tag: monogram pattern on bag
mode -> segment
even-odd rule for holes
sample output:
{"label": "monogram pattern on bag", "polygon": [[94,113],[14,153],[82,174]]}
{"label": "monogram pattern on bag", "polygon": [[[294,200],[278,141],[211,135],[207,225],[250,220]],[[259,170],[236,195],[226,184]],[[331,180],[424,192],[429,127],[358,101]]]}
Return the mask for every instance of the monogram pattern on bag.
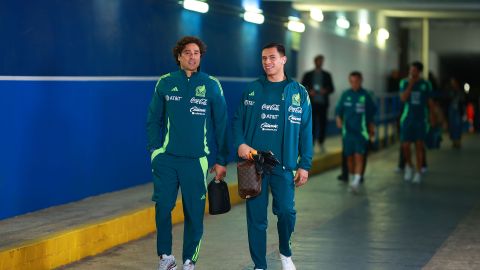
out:
{"label": "monogram pattern on bag", "polygon": [[260,194],[261,190],[262,182],[261,174],[260,176],[256,171],[255,166],[255,162],[251,160],[242,161],[238,162],[237,166],[238,188],[238,194],[242,199],[246,199],[254,197]]}

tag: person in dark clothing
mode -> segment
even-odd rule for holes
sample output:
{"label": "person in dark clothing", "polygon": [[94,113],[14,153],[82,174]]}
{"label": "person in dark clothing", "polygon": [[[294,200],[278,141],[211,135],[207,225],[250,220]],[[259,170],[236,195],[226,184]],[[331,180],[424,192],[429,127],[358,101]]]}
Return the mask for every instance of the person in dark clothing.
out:
{"label": "person in dark clothing", "polygon": [[319,55],[314,58],[315,69],[304,74],[302,81],[302,83],[308,91],[312,104],[312,123],[313,139],[317,138],[318,133],[318,141],[321,152],[325,152],[324,142],[325,138],[328,115],[329,95],[333,93],[334,87],[331,74],[323,69],[324,57],[323,55]]}
{"label": "person in dark clothing", "polygon": [[392,93],[397,93],[399,90],[399,84],[401,79],[400,75],[400,71],[396,69],[393,69],[387,80],[387,92]]}
{"label": "person in dark clothing", "polygon": [[459,81],[455,78],[451,78],[450,82],[450,86],[448,88],[448,96],[449,100],[448,113],[448,129],[451,141],[454,148],[461,148],[462,123],[462,119],[465,112],[465,94],[461,88]]}

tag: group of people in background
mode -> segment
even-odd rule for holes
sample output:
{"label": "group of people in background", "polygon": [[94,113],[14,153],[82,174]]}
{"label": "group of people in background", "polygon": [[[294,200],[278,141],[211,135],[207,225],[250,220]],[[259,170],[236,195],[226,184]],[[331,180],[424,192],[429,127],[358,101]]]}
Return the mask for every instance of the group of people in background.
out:
{"label": "group of people in background", "polygon": [[[440,95],[435,91],[438,86],[432,72],[427,79],[422,78],[423,64],[417,61],[411,64],[407,79],[401,79],[399,71],[393,71],[388,81],[388,89],[394,92],[399,91],[402,106],[400,112],[398,126],[401,144],[397,171],[404,172],[404,180],[419,184],[422,180],[422,176],[427,170],[426,148],[440,148],[443,132],[447,129],[453,148],[460,148],[465,111],[465,94],[457,79],[451,78],[444,94]],[[348,78],[351,88],[345,90],[338,101],[335,110],[335,119],[337,127],[341,129],[343,150],[342,155],[342,171],[337,180],[349,183],[353,191],[358,191],[359,184],[363,183],[368,152],[375,133],[374,116],[377,108],[371,94],[361,86],[363,78],[361,73],[357,71],[352,71]],[[305,73],[301,83],[307,88],[312,102],[312,117],[314,145],[318,138],[318,147],[321,153],[325,152],[325,134],[327,129],[329,96],[334,90],[332,75],[323,69],[324,55],[319,55],[314,58],[315,69]],[[415,166],[413,165],[411,149],[411,144],[415,144]],[[357,104],[357,96],[366,102]]]}

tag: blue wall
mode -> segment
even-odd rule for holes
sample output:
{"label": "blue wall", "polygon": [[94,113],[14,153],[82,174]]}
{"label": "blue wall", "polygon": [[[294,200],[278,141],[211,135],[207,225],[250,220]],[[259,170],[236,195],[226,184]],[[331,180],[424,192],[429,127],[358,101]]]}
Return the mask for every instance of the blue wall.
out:
{"label": "blue wall", "polygon": [[[156,76],[177,69],[170,51],[178,37],[185,35],[198,35],[208,44],[208,51],[202,61],[202,70],[216,76],[255,77],[261,74],[260,49],[267,42],[278,41],[286,44],[291,60],[287,70],[294,76],[295,52],[290,49],[290,35],[281,24],[268,19],[268,13],[288,17],[290,10],[289,4],[262,4],[268,21],[262,26],[245,23],[238,15],[232,13],[232,7],[240,10],[240,1],[211,1],[211,11],[205,15],[184,10],[174,1],[129,0],[95,1],[74,0],[70,1],[48,0],[44,1],[0,1],[0,31],[4,37],[0,43],[0,76]],[[147,107],[156,81],[72,81],[31,79],[24,81],[13,78],[2,78],[0,84],[0,219],[148,182],[150,178],[149,158],[146,149],[145,123]],[[245,82],[223,82],[230,118]]]}
{"label": "blue wall", "polygon": [[[80,76],[91,75],[123,75],[132,76],[159,75],[170,71],[176,67],[171,54],[171,50],[177,40],[183,35],[196,35],[202,38],[209,47],[202,67],[210,73],[221,76],[247,77],[256,76],[262,72],[260,64],[260,48],[265,44],[272,41],[283,42],[290,49],[290,35],[281,22],[270,19],[268,14],[287,17],[290,13],[290,4],[270,3],[262,4],[266,15],[266,23],[260,26],[244,22],[239,15],[241,11],[241,2],[261,2],[249,0],[236,0],[209,1],[211,11],[205,14],[201,14],[186,10],[176,1],[168,0],[157,1],[149,0],[109,0],[105,1],[91,0],[49,0],[43,1],[26,0],[22,1],[0,1],[0,31],[3,37],[0,43],[0,75],[32,75],[45,76],[76,75]],[[288,71],[294,72],[295,61],[289,61]]]}
{"label": "blue wall", "polygon": [[[145,120],[148,105],[156,81],[139,82],[135,81],[78,82],[0,81],[0,121],[1,125],[0,184],[0,219],[26,212],[87,197],[144,183],[150,181],[150,166],[146,146]],[[224,83],[230,120],[244,83]]]}

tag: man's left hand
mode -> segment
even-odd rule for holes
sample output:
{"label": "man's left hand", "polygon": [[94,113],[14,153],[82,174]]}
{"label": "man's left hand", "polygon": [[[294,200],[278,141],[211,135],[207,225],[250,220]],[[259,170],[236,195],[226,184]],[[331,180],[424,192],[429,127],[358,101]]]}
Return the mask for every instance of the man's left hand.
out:
{"label": "man's left hand", "polygon": [[299,168],[296,172],[294,179],[294,180],[296,187],[299,187],[305,184],[308,180],[308,171],[303,169]]}
{"label": "man's left hand", "polygon": [[226,176],[226,167],[218,164],[216,164],[210,169],[210,173],[214,173],[214,171],[216,175],[215,178],[216,180],[223,181]]}

